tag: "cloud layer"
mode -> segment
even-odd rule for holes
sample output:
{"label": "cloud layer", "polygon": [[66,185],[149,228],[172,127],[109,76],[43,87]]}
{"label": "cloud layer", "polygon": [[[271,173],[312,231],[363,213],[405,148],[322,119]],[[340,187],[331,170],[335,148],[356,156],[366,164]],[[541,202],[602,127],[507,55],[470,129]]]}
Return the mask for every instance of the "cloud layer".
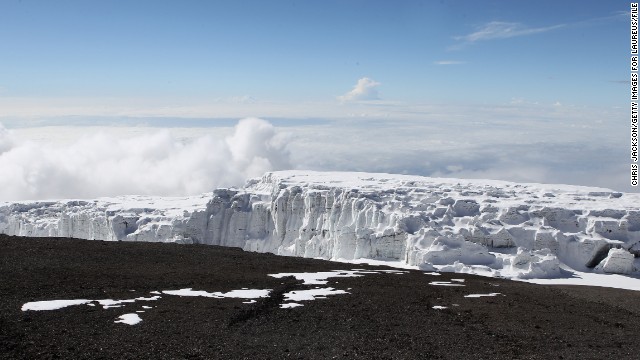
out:
{"label": "cloud layer", "polygon": [[92,135],[61,147],[49,146],[31,142],[17,143],[5,129],[0,126],[0,201],[30,199],[75,198],[87,198],[128,194],[179,195],[195,194],[210,191],[219,186],[242,185],[247,178],[259,176],[266,171],[289,168],[289,154],[283,138],[269,122],[255,118],[246,118],[237,124],[232,135],[223,140],[207,135],[184,141],[175,137],[167,130],[123,138],[107,134]]}
{"label": "cloud layer", "polygon": [[[606,187],[621,191],[638,191],[629,186],[627,143],[620,141],[628,131],[623,120],[624,110],[601,112],[567,106],[535,105],[521,99],[518,105],[508,105],[498,108],[469,107],[417,109],[418,118],[389,119],[370,117],[321,121],[292,121],[280,130],[261,119],[244,119],[235,126],[213,125],[209,127],[179,127],[180,119],[170,131],[141,126],[58,126],[0,130],[0,200],[63,198],[79,198],[131,194],[174,195],[200,194],[219,186],[242,186],[247,178],[258,176],[269,170],[292,169],[402,173],[430,176],[497,179],[526,182],[560,183]],[[98,134],[86,136],[89,131]]]}

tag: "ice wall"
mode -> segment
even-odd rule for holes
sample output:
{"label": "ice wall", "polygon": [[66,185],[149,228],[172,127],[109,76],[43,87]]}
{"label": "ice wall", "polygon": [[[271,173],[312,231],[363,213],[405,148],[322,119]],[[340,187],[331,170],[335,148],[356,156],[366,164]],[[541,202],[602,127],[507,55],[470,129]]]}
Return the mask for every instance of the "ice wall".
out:
{"label": "ice wall", "polygon": [[564,266],[583,271],[622,273],[637,273],[640,265],[635,259],[640,253],[640,194],[620,194],[609,190],[562,185],[519,184],[500,181],[445,179],[383,174],[286,171],[265,174],[262,178],[250,180],[243,189],[221,189],[197,197],[169,198],[135,196],[84,201],[78,200],[0,204],[0,232],[11,235],[34,236],[56,236],[106,240],[147,241],[171,241],[241,247],[245,250],[326,259],[395,259],[426,269],[436,268],[447,271],[480,272],[501,276],[525,278],[560,276]]}

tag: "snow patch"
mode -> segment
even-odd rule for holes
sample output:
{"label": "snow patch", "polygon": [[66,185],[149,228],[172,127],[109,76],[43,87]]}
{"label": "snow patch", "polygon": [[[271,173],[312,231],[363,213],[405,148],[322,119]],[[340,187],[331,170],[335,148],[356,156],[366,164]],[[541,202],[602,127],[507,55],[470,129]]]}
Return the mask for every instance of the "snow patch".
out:
{"label": "snow patch", "polygon": [[211,293],[206,291],[192,290],[192,288],[184,288],[186,289],[172,290],[166,290],[162,291],[163,294],[186,297],[196,297],[219,298],[234,298],[251,299],[267,297],[271,289],[249,289],[233,290],[229,292],[225,293],[219,292],[215,292]]}
{"label": "snow patch", "polygon": [[124,314],[120,316],[119,316],[118,320],[115,321],[115,323],[121,323],[129,325],[135,325],[141,322],[142,322],[142,320],[137,313],[129,313],[128,314]]}
{"label": "snow patch", "polygon": [[348,292],[343,290],[339,290],[329,287],[325,288],[319,288],[304,290],[299,290],[288,292],[284,294],[285,301],[309,301],[314,300],[318,298],[324,298],[327,296],[333,295],[348,294]]}
{"label": "snow patch", "polygon": [[466,295],[463,297],[467,298],[471,298],[488,297],[493,297],[499,295],[501,295],[501,293],[489,293],[487,294],[472,294]]}
{"label": "snow patch", "polygon": [[304,305],[302,304],[292,302],[288,303],[284,303],[280,305],[280,308],[291,308],[300,307]]}
{"label": "snow patch", "polygon": [[442,286],[465,286],[464,284],[454,283],[447,281],[432,281],[434,282],[430,282],[429,285]]}
{"label": "snow patch", "polygon": [[80,299],[76,300],[53,300],[45,301],[29,302],[24,304],[21,309],[23,311],[43,311],[56,310],[64,308],[70,306],[86,304],[90,303],[93,300]]}

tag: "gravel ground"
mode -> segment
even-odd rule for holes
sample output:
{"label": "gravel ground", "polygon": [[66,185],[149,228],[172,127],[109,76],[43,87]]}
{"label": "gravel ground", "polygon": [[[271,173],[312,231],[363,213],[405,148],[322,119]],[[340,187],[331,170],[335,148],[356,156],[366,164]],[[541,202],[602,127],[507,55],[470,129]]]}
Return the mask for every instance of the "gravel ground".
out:
{"label": "gravel ground", "polygon": [[[604,358],[635,359],[639,357],[635,335],[640,325],[640,292],[590,287],[545,286],[460,274],[428,275],[419,271],[369,274],[359,277],[329,279],[328,286],[349,292],[303,303],[303,307],[280,309],[285,292],[314,288],[292,278],[277,279],[266,275],[283,272],[311,272],[363,268],[380,270],[386,268],[244,252],[239,249],[213,246],[89,241],[84,240],[19,238],[0,235],[0,359],[278,359],[282,358],[443,359],[600,359]],[[163,296],[158,300],[131,303],[119,308],[104,309],[100,306],[79,305],[51,311],[21,311],[22,304],[34,301],[65,299],[128,299],[152,296],[150,292],[183,288],[224,292],[243,288],[272,290],[270,296],[248,305],[246,299]],[[140,311],[142,322],[133,326],[115,322],[120,315]],[[430,282],[464,278],[463,286],[436,286]],[[501,293],[493,297],[468,298],[464,295]]]}

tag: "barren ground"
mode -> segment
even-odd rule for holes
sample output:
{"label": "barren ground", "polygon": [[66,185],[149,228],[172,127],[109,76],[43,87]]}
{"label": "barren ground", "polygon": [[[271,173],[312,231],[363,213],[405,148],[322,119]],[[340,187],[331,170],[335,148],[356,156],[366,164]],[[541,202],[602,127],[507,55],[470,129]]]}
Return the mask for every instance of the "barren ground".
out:
{"label": "barren ground", "polygon": [[[271,278],[267,274],[286,272],[309,272],[360,268],[383,269],[376,267],[244,252],[238,249],[213,246],[89,241],[84,240],[19,238],[0,235],[0,358],[13,359],[237,359],[321,358],[456,359],[600,359],[604,358],[633,359],[638,357],[636,333],[640,325],[640,292],[604,288],[544,286],[461,274],[427,275],[417,270],[402,274],[375,274],[352,278],[332,278],[327,285],[350,293],[305,302],[303,307],[281,310],[282,294],[287,291],[310,288],[297,280]],[[272,289],[271,296],[248,305],[242,299],[165,296],[154,302],[137,302],[120,308],[80,305],[52,311],[21,311],[22,304],[33,301],[64,299],[128,299],[149,295],[151,291],[182,289],[228,291],[241,288]],[[122,314],[142,310],[141,305],[154,306],[139,314],[143,321],[133,326],[113,322]],[[461,287],[429,285],[433,281],[448,281],[453,278],[466,280]],[[500,292],[496,297],[464,298],[469,294]],[[432,309],[434,305],[447,306],[442,310]]]}

